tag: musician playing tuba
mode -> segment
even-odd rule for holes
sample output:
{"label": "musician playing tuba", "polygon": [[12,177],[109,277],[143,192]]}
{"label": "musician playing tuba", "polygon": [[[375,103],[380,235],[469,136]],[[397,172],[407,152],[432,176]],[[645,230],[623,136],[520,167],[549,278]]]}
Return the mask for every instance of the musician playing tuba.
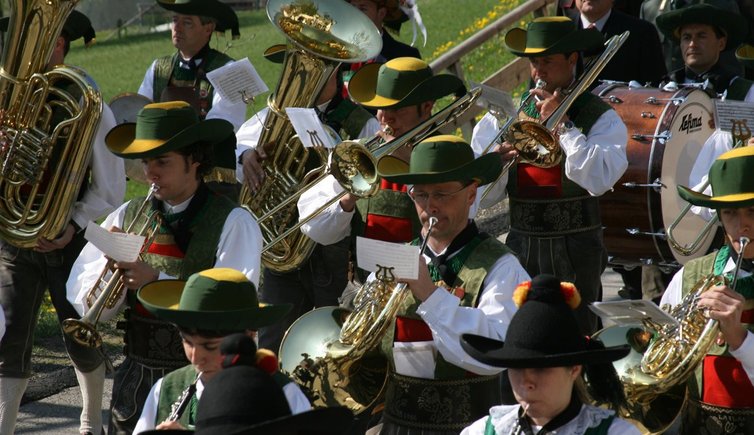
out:
{"label": "musician playing tuba", "polygon": [[[584,332],[593,333],[597,328],[597,318],[586,306],[591,302],[601,299],[601,275],[607,265],[607,253],[603,243],[598,200],[624,173],[628,165],[626,154],[627,129],[617,113],[598,97],[587,91],[577,96],[554,133],[559,145],[551,152],[562,152],[564,158],[556,166],[540,167],[518,160],[494,187],[487,200],[501,199],[506,193],[510,198],[511,230],[505,242],[525,261],[524,266],[531,275],[549,273],[576,284],[585,303],[577,309],[577,317]],[[522,116],[543,122],[556,110],[565,97],[563,91],[574,82],[581,51],[598,46],[602,43],[602,35],[595,29],[578,29],[570,19],[563,17],[542,17],[529,22],[526,29],[515,28],[505,34],[505,44],[513,54],[529,59],[532,81],[544,80],[545,88],[529,90],[535,97],[524,107]],[[473,130],[472,146],[478,154],[488,146],[501,127],[500,122],[488,113]],[[512,143],[506,142],[493,148],[506,162],[518,157]]]}
{"label": "musician playing tuba", "polygon": [[[138,298],[144,307],[157,318],[174,324],[180,333],[186,358],[192,363],[169,373],[154,384],[151,389],[134,432],[138,433],[151,429],[184,429],[196,426],[196,402],[200,400],[205,386],[221,369],[222,359],[220,345],[225,337],[241,333],[253,338],[259,328],[279,321],[291,309],[290,305],[260,305],[257,299],[256,287],[241,272],[226,268],[213,268],[193,274],[188,280],[158,280],[143,286],[138,293]],[[274,372],[273,379],[282,387],[292,413],[296,414],[311,409],[310,403],[298,386],[282,373]],[[189,403],[181,414],[176,408],[188,399]],[[194,384],[195,393],[190,397],[183,393]],[[276,362],[273,352],[267,351],[266,356]]]}
{"label": "musician playing tuba", "polygon": [[[725,285],[718,285],[701,294],[698,306],[708,310],[709,317],[719,322],[720,335],[693,376],[689,380],[690,399],[688,408],[682,413],[681,434],[697,434],[702,426],[708,434],[739,433],[752,433],[754,426],[754,328],[754,270],[751,260],[754,256],[754,248],[750,245],[745,248],[735,291]],[[718,251],[690,261],[674,276],[662,298],[661,304],[677,305],[699,278],[712,273],[732,279],[731,273],[734,269],[741,237],[753,238],[754,234],[754,147],[743,147],[725,153],[718,157],[708,173],[713,195],[697,193],[683,186],[678,187],[679,194],[692,204],[716,210],[725,232],[726,244]]]}
{"label": "musician playing tuba", "polygon": [[[0,345],[0,433],[13,433],[19,405],[31,374],[31,357],[33,336],[44,292],[48,289],[59,320],[79,316],[65,297],[66,290],[64,284],[73,262],[86,242],[82,230],[88,223],[105,215],[121,204],[125,193],[125,173],[122,161],[107,151],[105,145],[105,135],[116,123],[112,112],[104,103],[92,145],[92,152],[86,166],[88,173],[79,189],[77,200],[64,206],[72,208],[71,219],[55,239],[38,238],[35,248],[19,248],[4,240],[0,240],[0,303],[3,307],[7,324],[7,331]],[[45,71],[50,71],[54,66],[63,64],[71,42],[83,38],[86,45],[94,41],[95,33],[88,18],[74,9],[66,20],[61,33],[55,40]],[[64,341],[82,390],[92,377],[105,376],[101,357],[97,351],[80,345],[64,335]],[[80,422],[80,432],[99,433],[102,425],[101,406],[94,406],[85,393]],[[49,171],[66,143],[55,143],[52,160],[42,178],[50,176]],[[54,110],[52,122],[53,126],[63,121],[63,110]],[[8,27],[8,18],[3,18],[0,25],[4,32]],[[81,94],[72,94],[77,102]],[[37,192],[39,197],[44,196],[43,189]],[[82,120],[89,123],[97,121]]]}
{"label": "musician playing tuba", "polygon": [[[147,181],[157,186],[150,209],[162,216],[156,237],[136,263],[116,262],[115,267],[121,270],[123,283],[128,291],[123,299],[127,306],[125,327],[126,359],[115,373],[109,433],[132,432],[150,388],[155,381],[169,372],[187,364],[178,333],[170,323],[158,321],[146,312],[136,299],[134,291],[150,281],[170,278],[185,279],[195,272],[213,267],[229,267],[240,271],[256,286],[259,281],[262,237],[259,227],[246,210],[236,206],[228,199],[210,191],[201,179],[212,167],[235,168],[233,126],[227,121],[218,119],[202,120],[186,102],[149,103],[138,113],[136,123],[121,124],[110,131],[105,140],[110,151],[121,158],[141,159]],[[91,244],[87,244],[74,264],[68,283],[69,299],[76,302],[83,312],[83,301],[107,263],[103,253]],[[128,228],[133,220],[140,222],[147,216],[134,216],[144,200],[138,198],[124,204],[108,216],[102,224],[103,228]],[[122,392],[126,384],[130,394]],[[102,388],[103,375],[97,387]]]}
{"label": "musician playing tuba", "polygon": [[[606,348],[599,340],[584,335],[574,315],[574,308],[582,302],[578,291],[572,283],[562,282],[555,276],[542,274],[516,287],[514,297],[518,310],[511,321],[504,342],[474,335],[462,335],[461,345],[475,360],[497,367],[505,367],[518,404],[491,407],[489,414],[463,430],[462,435],[553,433],[575,435],[595,434],[616,435],[637,435],[641,432],[630,423],[616,416],[614,409],[624,404],[625,398],[617,373],[611,362],[625,357],[629,352],[629,346],[614,346]],[[592,400],[613,405],[613,409],[608,410],[590,404]],[[592,397],[583,397],[583,385],[587,379]]]}
{"label": "musician playing tuba", "polygon": [[457,434],[462,428],[484,415],[499,399],[499,370],[470,360],[459,346],[460,334],[473,333],[501,340],[515,309],[511,293],[519,281],[530,279],[510,249],[493,237],[479,231],[468,212],[476,200],[478,187],[495,180],[501,169],[499,157],[491,155],[476,159],[469,145],[457,136],[441,135],[425,139],[413,148],[409,165],[391,155],[380,160],[379,173],[387,182],[411,185],[409,195],[414,203],[416,213],[423,226],[422,235],[412,242],[419,245],[426,233],[430,216],[437,219],[420,260],[418,280],[398,280],[407,283],[411,291],[382,340],[381,351],[388,357],[389,365],[382,427],[372,429],[369,433],[394,434]]}

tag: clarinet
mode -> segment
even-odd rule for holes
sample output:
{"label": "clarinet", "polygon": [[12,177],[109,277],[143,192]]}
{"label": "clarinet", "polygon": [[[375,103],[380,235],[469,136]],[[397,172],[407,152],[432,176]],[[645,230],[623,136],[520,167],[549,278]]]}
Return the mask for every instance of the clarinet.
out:
{"label": "clarinet", "polygon": [[196,385],[202,373],[200,371],[193,382],[183,390],[181,394],[175,402],[171,406],[171,411],[167,419],[170,422],[174,422],[179,420],[185,411],[196,392],[197,385]]}

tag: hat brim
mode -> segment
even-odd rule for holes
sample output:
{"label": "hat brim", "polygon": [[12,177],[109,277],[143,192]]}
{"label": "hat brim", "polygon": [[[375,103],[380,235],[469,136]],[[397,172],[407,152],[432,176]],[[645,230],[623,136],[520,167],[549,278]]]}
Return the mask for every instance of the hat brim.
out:
{"label": "hat brim", "polygon": [[504,39],[505,44],[508,50],[515,55],[521,57],[537,57],[560,53],[565,54],[573,52],[579,52],[593,49],[603,44],[604,39],[601,33],[596,29],[577,29],[562,38],[558,39],[556,43],[547,47],[527,47],[527,30],[520,28],[514,28],[507,32]]}
{"label": "hat brim", "polygon": [[476,180],[480,186],[488,184],[496,180],[500,174],[503,166],[497,153],[489,153],[450,171],[426,173],[410,173],[408,164],[398,158],[387,156],[380,159],[378,163],[378,174],[389,181],[404,184],[427,184],[442,183],[452,181]]}
{"label": "hat brim", "polygon": [[678,184],[677,189],[680,197],[693,205],[715,209],[730,208],[737,208],[748,207],[754,205],[754,193],[742,193],[718,196],[711,196],[698,192],[696,192],[689,188]]}
{"label": "hat brim", "polygon": [[754,68],[754,46],[749,44],[743,44],[737,48],[735,54],[738,61],[743,65],[748,68]]}
{"label": "hat brim", "polygon": [[193,15],[210,17],[217,21],[215,31],[220,32],[224,32],[230,30],[234,39],[240,36],[238,17],[232,7],[223,2],[215,0],[205,0],[201,2],[175,3],[175,0],[157,0],[158,5],[163,8],[170,11],[185,15]]}
{"label": "hat brim", "polygon": [[235,152],[236,142],[232,124],[222,119],[211,119],[201,121],[183,130],[167,140],[153,139],[149,140],[135,139],[136,123],[123,123],[113,128],[106,136],[105,141],[108,148],[112,153],[122,158],[131,159],[153,158],[198,142],[205,142],[213,145],[213,166],[231,169],[236,169]]}
{"label": "hat brim", "polygon": [[749,31],[748,23],[744,17],[734,12],[703,4],[697,4],[664,13],[657,16],[656,20],[656,24],[659,30],[667,37],[677,42],[681,39],[678,31],[682,25],[694,23],[711,25],[717,27],[727,33],[726,50],[737,46],[744,41]]}
{"label": "hat brim", "polygon": [[434,75],[416,86],[401,99],[396,99],[378,95],[376,92],[379,69],[383,65],[379,63],[372,63],[364,66],[357,71],[349,81],[348,86],[349,93],[352,99],[363,106],[374,109],[396,109],[439,99],[445,96],[465,90],[464,84],[458,77],[448,74]]}
{"label": "hat brim", "polygon": [[292,309],[289,304],[269,305],[262,305],[235,310],[209,311],[198,311],[182,310],[178,308],[185,284],[184,280],[158,280],[145,285],[138,291],[137,296],[139,300],[146,309],[160,319],[173,323],[179,326],[201,329],[228,331],[238,331],[248,329],[257,329],[274,324]]}
{"label": "hat brim", "polygon": [[603,349],[548,355],[541,352],[523,349],[509,349],[504,346],[504,342],[486,337],[472,334],[463,334],[461,338],[461,347],[473,358],[481,362],[495,367],[512,368],[543,368],[593,364],[613,362],[622,358],[629,354],[631,347],[627,345],[610,347]]}
{"label": "hat brim", "polygon": [[[243,429],[235,431],[225,432],[232,435],[256,435],[280,433],[288,433],[300,430],[312,435],[318,434],[327,435],[343,433],[351,426],[354,417],[352,412],[343,406],[339,407],[318,408],[272,420]],[[207,428],[213,430],[216,428]]]}

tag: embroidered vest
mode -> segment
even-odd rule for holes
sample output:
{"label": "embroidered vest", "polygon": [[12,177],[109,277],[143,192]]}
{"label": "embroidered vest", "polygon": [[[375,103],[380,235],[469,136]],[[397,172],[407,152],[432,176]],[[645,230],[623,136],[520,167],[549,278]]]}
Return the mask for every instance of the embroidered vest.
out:
{"label": "embroidered vest", "polygon": [[[690,399],[720,408],[754,409],[754,388],[740,362],[730,355],[727,344],[720,345],[714,344],[690,381]],[[720,275],[729,257],[729,248],[727,244],[719,251],[690,261],[684,266],[683,279],[683,296],[691,291],[698,280],[711,273]],[[745,297],[746,301],[741,320],[749,331],[754,332],[754,277],[739,278],[736,291]]]}
{"label": "embroidered vest", "polygon": [[163,90],[168,86],[183,87],[193,87],[198,93],[199,107],[195,107],[203,120],[211,108],[213,95],[213,87],[206,77],[206,73],[210,72],[223,66],[233,59],[223,53],[210,48],[199,67],[204,72],[203,77],[197,77],[196,71],[179,67],[180,56],[178,51],[173,55],[159,58],[155,61],[153,80],[153,101],[160,102]]}
{"label": "embroidered vest", "polygon": [[[512,252],[506,245],[496,239],[485,234],[479,234],[455,256],[465,257],[465,261],[460,264],[448,262],[448,266],[457,268],[457,277],[450,290],[459,297],[461,306],[474,307],[478,306],[478,300],[485,278],[492,267],[502,256]],[[387,356],[392,368],[394,359],[392,354],[393,344],[396,337],[396,323],[401,322],[401,318],[407,319],[416,326],[429,329],[416,313],[420,303],[410,293],[398,312],[398,319],[390,327],[383,338],[381,345],[382,353]],[[439,353],[436,358],[435,379],[463,379],[468,377],[466,371],[445,361]],[[440,275],[430,265],[430,272],[435,278]],[[430,332],[428,340],[432,340]]]}

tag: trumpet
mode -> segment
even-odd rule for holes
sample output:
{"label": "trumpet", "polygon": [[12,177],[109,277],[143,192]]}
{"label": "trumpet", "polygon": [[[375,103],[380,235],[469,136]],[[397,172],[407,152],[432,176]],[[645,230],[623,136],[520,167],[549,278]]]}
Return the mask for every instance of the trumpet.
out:
{"label": "trumpet", "polygon": [[[675,236],[674,231],[690,211],[693,205],[689,203],[683,208],[679,214],[667,229],[666,236],[668,242],[672,249],[684,256],[690,256],[697,252],[708,235],[716,226],[719,221],[719,217],[715,215],[710,219],[700,231],[696,238],[687,244],[681,244]],[[733,148],[737,148],[746,145],[751,136],[751,131],[748,126],[745,119],[737,120],[732,120],[731,134],[733,141]],[[704,191],[709,185],[709,179],[701,186],[700,191]]]}
{"label": "trumpet", "polygon": [[459,117],[481,96],[481,88],[474,88],[425,121],[391,141],[379,146],[381,136],[376,136],[365,144],[354,141],[344,141],[335,146],[328,156],[327,170],[307,185],[267,212],[263,217],[271,216],[288,206],[293,201],[297,201],[302,194],[329,175],[333,175],[345,191],[327,201],[312,213],[263,246],[262,252],[266,251],[321,213],[348,193],[364,198],[372,196],[379,190],[379,177],[376,169],[378,160],[382,157],[390,154],[404,146],[412,146]]}
{"label": "trumpet", "polygon": [[[80,319],[69,318],[63,321],[62,326],[63,332],[80,345],[95,348],[100,348],[102,344],[102,338],[97,329],[97,325],[105,309],[113,309],[124,294],[125,288],[121,281],[122,271],[114,267],[115,260],[109,259],[93,286],[87,294],[86,304],[90,307],[86,314]],[[156,184],[152,184],[149,192],[137,211],[136,216],[125,231],[131,234],[140,218],[145,215],[145,219],[137,234],[146,237],[142,252],[148,248],[156,235],[160,222],[159,212],[153,210],[147,213],[147,209],[150,205],[157,188]],[[105,278],[112,272],[110,279]]]}
{"label": "trumpet", "polygon": [[[488,151],[494,144],[502,138],[507,142],[513,145],[518,152],[518,156],[507,163],[493,185],[520,159],[535,166],[549,168],[558,165],[562,159],[563,154],[555,134],[562,120],[574,102],[584,91],[588,89],[600,73],[628,38],[630,32],[626,31],[619,35],[615,35],[605,42],[605,48],[600,56],[590,61],[576,81],[562,92],[566,97],[544,122],[518,120],[513,117],[500,130],[493,141],[484,150]],[[492,189],[488,188],[481,197],[482,201]],[[523,109],[528,103],[528,96],[519,109]]]}

